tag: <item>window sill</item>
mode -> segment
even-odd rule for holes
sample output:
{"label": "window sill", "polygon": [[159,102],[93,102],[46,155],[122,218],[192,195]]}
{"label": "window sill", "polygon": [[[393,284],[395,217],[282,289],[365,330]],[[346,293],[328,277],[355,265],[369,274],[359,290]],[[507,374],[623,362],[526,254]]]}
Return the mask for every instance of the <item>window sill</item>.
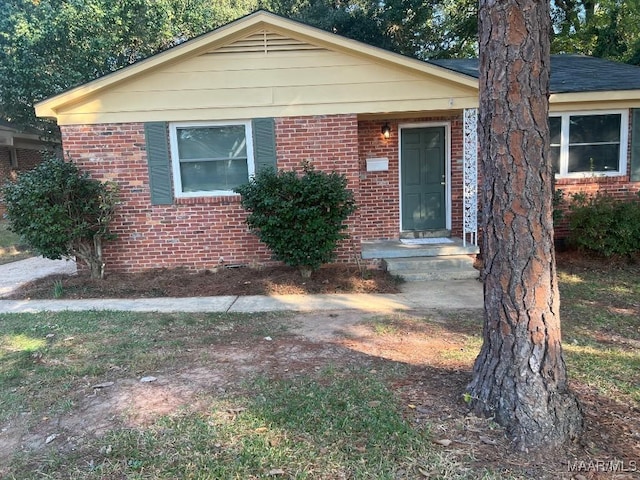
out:
{"label": "window sill", "polygon": [[193,205],[198,204],[219,205],[236,204],[240,204],[241,200],[241,196],[237,194],[231,195],[209,196],[179,197],[175,198],[175,203],[179,205]]}
{"label": "window sill", "polygon": [[555,185],[582,184],[605,183],[629,183],[629,175],[617,173],[612,174],[589,174],[579,175],[557,176],[555,178]]}

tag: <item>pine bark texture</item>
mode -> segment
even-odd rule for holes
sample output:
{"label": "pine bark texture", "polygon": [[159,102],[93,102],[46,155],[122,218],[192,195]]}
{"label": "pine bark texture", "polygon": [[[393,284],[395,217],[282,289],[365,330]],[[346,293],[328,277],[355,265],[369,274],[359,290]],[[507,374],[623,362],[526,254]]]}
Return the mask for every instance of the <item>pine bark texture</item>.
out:
{"label": "pine bark texture", "polygon": [[495,417],[496,421],[505,427],[519,449],[558,445],[578,436],[582,428],[582,415],[577,401],[568,388],[565,365],[562,355],[558,291],[553,240],[552,205],[552,173],[548,155],[549,133],[548,127],[549,49],[550,24],[549,2],[542,0],[479,0],[480,93],[480,120],[479,133],[482,176],[484,285],[485,307],[483,346],[474,366],[473,379],[468,389],[475,414]]}

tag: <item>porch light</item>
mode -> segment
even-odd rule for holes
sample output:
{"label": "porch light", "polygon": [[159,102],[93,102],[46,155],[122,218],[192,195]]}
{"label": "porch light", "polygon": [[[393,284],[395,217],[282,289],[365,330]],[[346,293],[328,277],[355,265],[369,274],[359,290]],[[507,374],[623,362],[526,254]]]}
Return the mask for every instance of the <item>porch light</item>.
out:
{"label": "porch light", "polygon": [[387,139],[390,137],[390,127],[387,121],[382,127],[381,130],[381,132],[384,138]]}

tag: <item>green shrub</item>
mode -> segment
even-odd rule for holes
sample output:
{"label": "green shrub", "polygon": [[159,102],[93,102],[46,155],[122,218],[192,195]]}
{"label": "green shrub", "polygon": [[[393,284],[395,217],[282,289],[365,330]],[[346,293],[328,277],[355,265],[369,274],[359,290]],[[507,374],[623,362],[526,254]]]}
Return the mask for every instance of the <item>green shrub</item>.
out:
{"label": "green shrub", "polygon": [[607,256],[616,255],[630,255],[640,252],[640,199],[619,200],[609,196],[600,194],[590,196],[583,194],[573,194],[569,209],[570,242],[579,248],[589,250]]}
{"label": "green shrub", "polygon": [[89,178],[87,174],[80,172],[77,166],[54,157],[45,160],[33,170],[21,174],[15,182],[6,183],[2,190],[10,229],[19,235],[37,252],[47,258],[54,259],[74,256],[89,266],[92,278],[102,278],[104,274],[104,265],[102,257],[102,240],[115,238],[109,231],[109,224],[114,212],[117,199],[117,193],[114,185]]}
{"label": "green shrub", "polygon": [[353,194],[347,187],[346,177],[335,172],[329,173],[315,170],[310,164],[304,164],[302,175],[298,175],[295,171],[275,171],[267,169],[258,173],[250,182],[237,188],[236,192],[242,194],[242,206],[250,213],[246,222],[253,231],[271,250],[274,258],[299,269],[303,276],[308,277],[323,264],[334,259],[338,241],[347,237],[344,231],[347,227],[344,223],[346,219],[355,209]]}

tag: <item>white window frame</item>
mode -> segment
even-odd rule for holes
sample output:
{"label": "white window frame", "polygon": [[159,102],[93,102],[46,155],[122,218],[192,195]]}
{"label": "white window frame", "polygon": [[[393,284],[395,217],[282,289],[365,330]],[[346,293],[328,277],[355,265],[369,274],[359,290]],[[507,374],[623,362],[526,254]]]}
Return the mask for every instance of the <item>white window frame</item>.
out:
{"label": "white window frame", "polygon": [[[622,109],[620,110],[602,110],[580,111],[556,112],[550,112],[549,117],[561,117],[561,134],[559,168],[559,172],[554,175],[557,179],[567,178],[580,178],[614,176],[623,176],[627,174],[628,137],[629,119],[629,109]],[[608,171],[568,172],[569,148],[569,130],[570,124],[569,117],[575,116],[604,115],[619,114],[621,118],[620,127],[619,169],[615,171]]]}
{"label": "white window frame", "polygon": [[207,190],[191,192],[183,192],[180,164],[177,132],[178,128],[218,127],[223,126],[243,125],[245,127],[246,145],[248,176],[247,181],[255,175],[255,162],[253,145],[252,124],[251,120],[234,120],[232,121],[208,122],[172,122],[169,126],[170,145],[175,198],[212,197],[221,196],[237,196],[238,194],[231,190]]}

